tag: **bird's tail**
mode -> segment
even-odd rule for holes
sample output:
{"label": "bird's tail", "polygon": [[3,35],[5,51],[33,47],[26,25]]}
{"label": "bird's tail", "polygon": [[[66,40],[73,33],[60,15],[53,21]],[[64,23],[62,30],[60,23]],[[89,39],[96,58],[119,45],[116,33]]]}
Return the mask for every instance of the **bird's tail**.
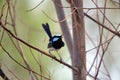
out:
{"label": "bird's tail", "polygon": [[45,32],[46,32],[50,39],[52,38],[52,35],[50,30],[49,25],[47,22],[46,24],[42,24],[42,26]]}

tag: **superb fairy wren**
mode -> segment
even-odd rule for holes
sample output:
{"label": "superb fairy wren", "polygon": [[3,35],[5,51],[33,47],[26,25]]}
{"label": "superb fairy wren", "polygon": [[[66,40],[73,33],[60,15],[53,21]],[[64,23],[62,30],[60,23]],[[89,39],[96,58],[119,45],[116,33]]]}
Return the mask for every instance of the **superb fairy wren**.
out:
{"label": "superb fairy wren", "polygon": [[64,42],[62,40],[62,35],[55,34],[57,35],[52,36],[49,26],[49,24],[47,22],[46,24],[42,24],[42,26],[44,30],[47,34],[49,36],[49,40],[48,47],[49,48],[53,50],[57,50],[64,46]]}

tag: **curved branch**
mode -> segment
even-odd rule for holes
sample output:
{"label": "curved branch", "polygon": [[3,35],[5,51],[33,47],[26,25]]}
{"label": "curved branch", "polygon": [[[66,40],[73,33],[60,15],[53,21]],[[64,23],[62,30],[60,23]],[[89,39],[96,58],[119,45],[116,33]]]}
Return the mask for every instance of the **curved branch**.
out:
{"label": "curved branch", "polygon": [[2,22],[0,22],[0,26],[7,32],[14,38],[27,46],[28,46],[33,49],[49,57],[62,64],[75,71],[78,72],[78,70],[70,65],[62,61],[51,55],[48,54],[50,53],[46,53],[46,52],[35,47],[21,39],[15,35],[8,29],[6,28]]}
{"label": "curved branch", "polygon": [[9,80],[5,73],[3,72],[1,68],[0,69],[0,75],[3,79],[4,80]]}
{"label": "curved branch", "polygon": [[102,27],[114,34],[119,37],[120,37],[120,33],[118,31],[114,31],[109,28],[96,20],[87,14],[85,12],[84,15],[93,21],[98,24]]}

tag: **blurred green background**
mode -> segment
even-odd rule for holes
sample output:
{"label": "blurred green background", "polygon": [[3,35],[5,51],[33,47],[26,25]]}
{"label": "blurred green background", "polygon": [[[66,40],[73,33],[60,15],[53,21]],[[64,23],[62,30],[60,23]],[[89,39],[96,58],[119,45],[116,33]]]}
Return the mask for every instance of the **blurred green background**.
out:
{"label": "blurred green background", "polygon": [[[16,30],[18,34],[18,37],[36,47],[44,51],[48,52],[47,46],[49,38],[43,30],[41,24],[44,23],[48,22],[50,26],[51,31],[53,35],[57,33],[58,34],[62,34],[59,24],[52,21],[50,18],[54,19],[55,20],[57,21],[57,18],[53,2],[50,0],[44,0],[38,7],[31,11],[26,11],[30,9],[31,9],[37,5],[42,1],[39,0],[17,0],[16,9]],[[72,77],[66,77],[66,75],[71,74],[71,73],[70,69],[67,68],[61,64],[45,56],[38,52],[31,49],[32,50],[32,54],[29,47],[21,43],[24,54],[28,63],[33,70],[46,76],[46,77],[51,76],[51,79],[54,80],[70,79]],[[20,80],[30,80],[30,76],[28,72],[28,71],[21,67],[12,60],[0,47],[0,61],[1,67],[10,79],[14,80],[18,80],[12,75],[15,74]],[[21,64],[25,66],[24,62],[19,53],[12,43],[7,33],[5,32],[1,44],[2,42],[3,47],[9,52],[11,56],[15,59]],[[63,48],[62,48],[59,52],[65,62],[70,63],[70,59],[66,46]],[[41,72],[40,67],[37,63],[34,58],[35,56],[36,60],[41,64],[42,70]],[[4,0],[0,0],[0,9],[5,1]],[[56,52],[53,51],[52,54],[59,58]],[[13,32],[12,28],[8,24],[8,29],[9,29]],[[13,4],[15,0],[10,0],[10,3]],[[62,75],[64,77],[61,77],[61,75],[63,72],[68,74],[66,74]],[[48,15],[46,16],[43,12],[43,11]],[[2,35],[2,31],[1,30],[0,36]],[[41,80],[40,76],[39,78],[38,76],[39,80]],[[7,20],[10,22],[10,19]],[[7,9],[3,10],[6,11],[6,10]],[[47,16],[49,16],[49,19]],[[6,6],[5,8],[7,8]],[[10,18],[9,16],[8,18]],[[11,74],[12,72],[13,74]],[[0,80],[2,80],[1,78]],[[44,80],[43,78],[42,80]],[[33,56],[34,54],[34,57]]]}
{"label": "blurred green background", "polygon": [[[48,37],[44,31],[43,30],[41,24],[44,23],[48,22],[49,23],[52,34],[62,34],[59,24],[51,20],[52,19],[58,21],[57,18],[54,6],[52,0],[44,0],[43,1],[38,7],[31,11],[27,11],[33,8],[41,2],[42,0],[17,0],[16,9],[16,28],[18,35],[18,37],[36,47],[44,51],[48,52],[47,46],[48,42]],[[33,70],[39,73],[41,73],[47,77],[50,76],[52,80],[72,80],[72,74],[71,69],[70,69],[55,61],[47,57],[36,51],[31,49],[32,53],[31,52],[29,47],[21,43],[24,54],[28,63]],[[112,80],[120,80],[120,75],[119,77],[120,72],[120,68],[119,61],[120,60],[119,56],[120,48],[118,44],[120,41],[119,37],[115,37],[110,44],[105,54],[104,60],[107,68],[111,76]],[[30,76],[27,70],[26,70],[17,64],[3,51],[1,47],[0,48],[0,63],[1,67],[7,75],[11,80],[30,80]],[[95,45],[94,46],[92,42],[86,35],[86,51],[91,49],[98,45],[100,37],[99,32],[98,24],[97,24],[86,17],[84,17],[86,33],[90,34],[88,35],[93,41]],[[21,64],[25,66],[24,62],[19,53],[15,47],[12,43],[10,38],[6,32],[4,32],[4,37],[3,37],[1,42],[4,48],[9,52],[11,56],[15,59]],[[118,9],[106,9],[106,11],[105,15],[115,27],[119,27],[120,21],[120,10]],[[69,64],[71,64],[71,62],[68,50],[66,46],[61,49],[60,50],[59,52],[62,57],[63,61],[64,61]],[[87,63],[87,69],[89,69],[97,52],[96,49],[86,53]],[[72,31],[71,24],[72,24],[71,19],[70,13],[70,8],[64,8],[65,13],[67,18],[68,24],[70,31]],[[93,4],[92,0],[83,0],[84,7],[87,8],[96,8],[95,4]],[[92,9],[88,10],[89,9],[84,9],[84,12],[86,12],[92,17],[96,19],[97,10],[96,9]],[[103,42],[109,39],[109,38],[114,35],[108,32],[105,28],[103,34],[104,32]],[[110,0],[107,0],[107,2],[106,6],[109,8],[118,8],[119,5],[117,5]],[[105,3],[106,0],[96,0],[98,4],[97,5],[101,7],[104,7]],[[103,14],[102,14],[98,11],[100,22],[103,22]],[[110,24],[106,19],[104,25],[106,25],[112,29],[114,28]],[[101,72],[99,77],[101,80],[103,79],[107,79],[105,75]],[[62,0],[64,7],[68,7],[69,6],[66,2],[66,0]],[[3,4],[6,0],[0,0],[0,9],[2,8]],[[10,25],[7,25],[7,28],[11,30],[14,34],[14,32]],[[5,18],[6,11],[7,9],[7,5],[4,9],[4,15],[3,17]],[[3,31],[0,26],[0,38],[1,38]],[[95,66],[91,72],[93,75],[95,72],[96,68]],[[58,59],[59,57],[56,52],[52,52]],[[11,22],[10,17],[9,15],[8,18],[8,22]],[[10,0],[10,1],[12,5],[15,0]],[[87,76],[87,80],[91,80],[91,78]],[[37,62],[36,61],[37,60],[41,65],[41,67],[40,67]],[[39,80],[44,80],[46,79],[42,79],[38,76]],[[103,68],[102,66],[101,70],[105,73]],[[14,74],[15,75],[20,79],[15,78]],[[43,12],[43,11],[48,15],[46,16]],[[41,72],[40,68],[43,70]],[[35,61],[34,56],[36,58]],[[100,10],[104,11],[103,9]],[[97,61],[96,64],[98,65]],[[1,77],[0,80],[2,80]]]}

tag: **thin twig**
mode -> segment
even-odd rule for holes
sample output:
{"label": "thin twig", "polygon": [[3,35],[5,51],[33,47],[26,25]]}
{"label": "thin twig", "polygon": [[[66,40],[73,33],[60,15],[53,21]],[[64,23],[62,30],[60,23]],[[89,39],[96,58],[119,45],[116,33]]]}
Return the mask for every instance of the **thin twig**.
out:
{"label": "thin twig", "polygon": [[29,68],[27,68],[21,64],[15,59],[11,56],[9,52],[4,48],[2,44],[0,44],[1,47],[4,52],[15,62],[23,68],[34,73],[35,74],[46,79],[46,80],[50,80],[50,79],[34,71]]}
{"label": "thin twig", "polygon": [[17,80],[22,80],[19,78],[18,77],[12,70],[11,71],[7,65],[3,64],[7,69]]}
{"label": "thin twig", "polygon": [[49,55],[49,53],[44,52],[44,51],[37,48],[26,42],[15,35],[8,29],[4,26],[2,22],[0,22],[0,26],[6,31],[14,38],[24,44],[37,51],[49,57],[62,64],[75,71],[79,71],[77,69],[66,63],[60,60],[53,56]]}
{"label": "thin twig", "polygon": [[84,15],[96,23],[100,25],[102,26],[100,27],[102,27],[114,34],[119,37],[120,37],[120,34],[117,30],[117,32],[112,30],[103,24],[99,22],[87,14],[85,12]]}
{"label": "thin twig", "polygon": [[38,3],[35,7],[32,8],[27,10],[27,12],[31,11],[35,9],[45,1],[43,0],[42,1]]}
{"label": "thin twig", "polygon": [[4,80],[9,80],[9,79],[0,67],[0,75],[3,79]]}
{"label": "thin twig", "polygon": [[[73,52],[73,48],[72,44],[73,44],[72,38],[70,32],[66,19],[65,14],[63,8],[59,7],[60,4],[62,7],[62,3],[61,0],[52,0],[55,6],[56,11],[57,15],[59,21],[61,21],[63,22],[60,22],[60,26],[62,31],[62,35],[63,34],[68,48],[71,55],[74,53]],[[73,11],[72,11],[73,13],[75,12]],[[63,19],[64,21],[62,21]],[[59,4],[59,5],[58,6],[58,4]],[[71,57],[72,57],[73,56],[71,56]]]}

